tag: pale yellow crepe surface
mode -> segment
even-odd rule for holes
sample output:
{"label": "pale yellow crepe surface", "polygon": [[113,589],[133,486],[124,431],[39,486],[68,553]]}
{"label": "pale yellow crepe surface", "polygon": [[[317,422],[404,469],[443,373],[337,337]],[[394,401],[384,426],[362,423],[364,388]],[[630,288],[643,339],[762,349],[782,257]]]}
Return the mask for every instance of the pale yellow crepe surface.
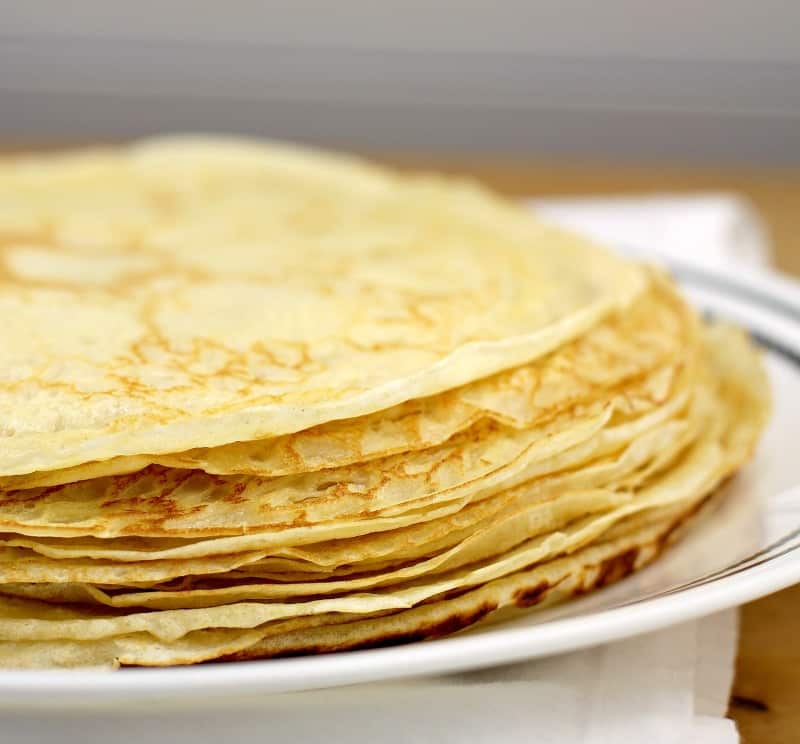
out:
{"label": "pale yellow crepe surface", "polygon": [[590,328],[614,309],[626,308],[648,284],[640,267],[547,226],[471,185],[432,178],[401,177],[358,161],[274,145],[218,140],[178,139],[146,142],[126,148],[0,162],[0,313],[7,321],[0,325],[0,475],[26,474],[125,455],[168,453],[290,433],[332,420],[369,414],[409,399],[435,394],[537,358]]}

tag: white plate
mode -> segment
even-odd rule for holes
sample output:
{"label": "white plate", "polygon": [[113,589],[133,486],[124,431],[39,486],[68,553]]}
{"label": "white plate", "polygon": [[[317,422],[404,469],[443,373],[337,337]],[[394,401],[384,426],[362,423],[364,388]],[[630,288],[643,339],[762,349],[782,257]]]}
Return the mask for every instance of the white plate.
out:
{"label": "white plate", "polygon": [[112,673],[92,671],[0,671],[0,705],[43,707],[182,699],[223,698],[248,692],[284,692],[471,669],[548,655],[599,644],[688,620],[751,600],[800,581],[800,435],[800,288],[790,281],[751,271],[751,277],[737,277],[734,272],[705,272],[684,264],[672,265],[694,302],[716,315],[727,317],[749,328],[766,347],[774,394],[774,416],[755,460],[733,482],[720,506],[697,523],[690,534],[650,567],[613,586],[548,611],[527,613],[510,621],[485,626],[445,639],[387,648],[308,657],[166,669],[133,669]]}

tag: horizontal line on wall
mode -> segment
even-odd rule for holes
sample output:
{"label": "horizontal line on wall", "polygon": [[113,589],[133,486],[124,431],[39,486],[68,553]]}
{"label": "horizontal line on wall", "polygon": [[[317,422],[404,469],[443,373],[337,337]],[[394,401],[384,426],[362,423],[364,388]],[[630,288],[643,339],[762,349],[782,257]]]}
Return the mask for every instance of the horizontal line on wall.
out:
{"label": "horizontal line on wall", "polygon": [[591,58],[572,58],[519,53],[450,52],[332,48],[328,49],[238,44],[222,44],[109,41],[90,39],[73,43],[0,37],[0,97],[4,91],[48,93],[112,94],[119,97],[159,96],[180,99],[192,98],[355,102],[422,106],[531,111],[541,109],[677,111],[784,116],[800,116],[800,63],[781,62]]}
{"label": "horizontal line on wall", "polygon": [[103,93],[81,94],[7,91],[0,94],[3,112],[0,118],[0,135],[22,140],[80,138],[121,138],[168,131],[215,131],[289,139],[364,150],[484,151],[515,153],[524,152],[574,157],[593,156],[674,160],[758,162],[787,165],[800,163],[800,127],[796,116],[734,115],[710,112],[584,111],[545,108],[535,111],[507,107],[485,108],[466,106],[440,109],[424,106],[365,103],[236,98],[224,100],[147,95],[136,97]]}
{"label": "horizontal line on wall", "polygon": [[146,40],[198,44],[265,43],[307,47],[342,46],[378,49],[487,51],[536,50],[550,54],[587,54],[632,57],[663,56],[674,58],[730,59],[734,58],[798,60],[796,27],[800,19],[798,5],[784,0],[726,0],[722,2],[698,2],[694,0],[671,0],[667,4],[634,0],[503,0],[502,4],[485,0],[337,0],[280,0],[237,0],[233,3],[208,2],[204,0],[143,0],[137,3],[110,3],[106,0],[69,0],[67,12],[54,12],[52,0],[0,3],[0,33],[34,39],[104,40],[111,43]]}

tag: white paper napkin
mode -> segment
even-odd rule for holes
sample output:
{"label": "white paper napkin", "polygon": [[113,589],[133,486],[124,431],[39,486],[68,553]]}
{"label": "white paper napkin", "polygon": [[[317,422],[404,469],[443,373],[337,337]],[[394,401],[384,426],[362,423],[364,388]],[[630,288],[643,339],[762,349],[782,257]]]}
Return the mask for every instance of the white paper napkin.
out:
{"label": "white paper napkin", "polygon": [[[34,742],[58,739],[63,744],[167,742],[171,744],[199,744],[207,742],[339,742],[468,744],[534,742],[541,744],[730,744],[739,740],[733,722],[724,718],[733,675],[737,633],[737,613],[731,610],[704,619],[608,645],[552,658],[465,674],[282,695],[251,696],[245,699],[199,700],[191,707],[155,707],[60,714],[0,713],[3,742]],[[763,230],[749,207],[736,197],[712,196],[631,199],[537,200],[536,207],[549,218],[608,243],[664,255],[680,252],[680,258],[710,264],[732,262],[764,263],[769,254]]]}
{"label": "white paper napkin", "polygon": [[771,257],[765,227],[748,201],[734,194],[699,194],[694,196],[664,195],[649,197],[602,198],[538,199],[530,202],[540,216],[594,238],[600,242],[640,254],[691,261],[707,267],[722,267],[745,263],[756,266],[767,266]]}

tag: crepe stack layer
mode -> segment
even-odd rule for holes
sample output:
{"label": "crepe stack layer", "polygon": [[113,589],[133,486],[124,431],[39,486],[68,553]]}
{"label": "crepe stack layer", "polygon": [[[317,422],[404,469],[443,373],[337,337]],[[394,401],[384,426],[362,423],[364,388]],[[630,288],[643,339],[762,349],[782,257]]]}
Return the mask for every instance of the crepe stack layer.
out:
{"label": "crepe stack layer", "polygon": [[604,585],[649,562],[751,453],[768,414],[768,387],[757,355],[743,333],[701,322],[666,277],[553,229],[470,184],[426,176],[401,176],[349,158],[273,145],[220,140],[170,139],[110,150],[9,159],[0,164],[0,566],[0,663],[7,666],[162,665],[325,652],[435,637],[459,630],[500,608],[541,605]]}

